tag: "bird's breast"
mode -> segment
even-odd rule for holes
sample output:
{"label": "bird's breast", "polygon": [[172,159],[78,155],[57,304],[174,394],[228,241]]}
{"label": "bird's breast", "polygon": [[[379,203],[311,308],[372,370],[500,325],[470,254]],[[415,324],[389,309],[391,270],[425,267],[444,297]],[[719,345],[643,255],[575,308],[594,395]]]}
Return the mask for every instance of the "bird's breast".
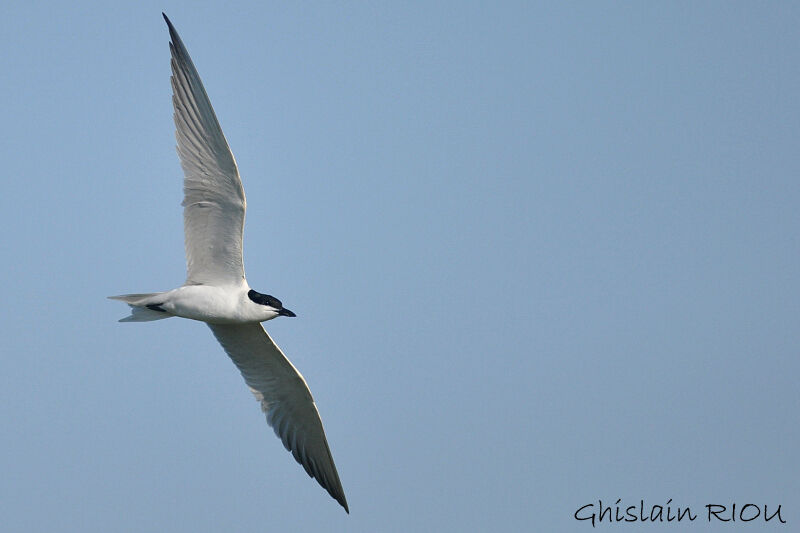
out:
{"label": "bird's breast", "polygon": [[210,323],[225,324],[249,322],[246,317],[242,316],[241,301],[239,290],[205,285],[193,285],[178,288],[168,293],[165,303],[161,306],[172,314],[181,317]]}

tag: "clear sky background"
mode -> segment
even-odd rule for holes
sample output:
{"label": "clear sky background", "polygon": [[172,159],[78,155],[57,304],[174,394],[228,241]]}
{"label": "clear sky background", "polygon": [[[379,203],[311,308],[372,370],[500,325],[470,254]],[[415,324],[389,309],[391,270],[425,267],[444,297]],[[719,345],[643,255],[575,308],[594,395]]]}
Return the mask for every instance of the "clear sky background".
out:
{"label": "clear sky background", "polygon": [[[751,525],[748,530],[786,531],[800,523],[800,393],[800,150],[800,6],[792,2],[480,3],[143,2],[6,2],[0,10],[0,103],[3,167],[0,356],[0,519],[8,532],[419,531],[590,531],[572,515],[582,504],[617,501],[693,507],[699,521],[645,529],[733,531],[742,524],[704,529],[706,503],[781,505],[788,525]],[[167,30],[160,11],[168,13],[192,55],[238,161],[249,203],[245,234],[245,264],[251,286],[280,298],[299,318],[267,322],[267,328],[307,379],[318,404],[351,509],[349,517],[283,450],[236,370],[203,324],[177,319],[141,324],[118,324],[128,309],[106,295],[171,289],[184,281],[181,172],[174,148]]]}

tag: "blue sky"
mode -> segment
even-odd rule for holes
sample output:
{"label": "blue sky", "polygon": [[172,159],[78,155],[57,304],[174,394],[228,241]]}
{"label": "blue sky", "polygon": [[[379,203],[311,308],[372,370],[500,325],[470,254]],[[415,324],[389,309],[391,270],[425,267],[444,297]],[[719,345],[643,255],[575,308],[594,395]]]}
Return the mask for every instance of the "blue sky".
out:
{"label": "blue sky", "polygon": [[[798,389],[800,338],[800,151],[799,7],[789,2],[561,3],[245,3],[235,2],[6,3],[0,17],[4,184],[0,205],[3,239],[0,363],[0,511],[6,532],[148,531],[586,531],[592,526],[572,518],[578,506],[602,501],[685,506],[701,513],[707,503],[781,505],[789,525],[800,520]],[[280,298],[299,318],[268,322],[267,328],[308,381],[316,398],[351,509],[349,517],[281,448],[239,375],[203,324],[176,319],[144,324],[118,324],[126,309],[106,295],[165,290],[183,283],[181,172],[174,149],[167,30],[160,11],[168,13],[193,57],[240,167],[249,203],[245,233],[245,265],[251,286]],[[742,524],[719,524],[704,530],[732,531]]]}

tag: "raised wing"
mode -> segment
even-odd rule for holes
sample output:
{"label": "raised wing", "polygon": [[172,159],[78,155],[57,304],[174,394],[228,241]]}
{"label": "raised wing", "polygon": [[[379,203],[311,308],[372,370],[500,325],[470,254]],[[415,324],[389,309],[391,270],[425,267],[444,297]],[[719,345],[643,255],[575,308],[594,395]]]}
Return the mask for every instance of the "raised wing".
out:
{"label": "raised wing", "polygon": [[211,330],[238,368],[266,415],[268,422],[285,446],[311,477],[315,478],[323,488],[349,512],[348,506],[328,444],[320,417],[309,389],[302,376],[285,356],[259,323],[226,325],[209,324]]}
{"label": "raised wing", "polygon": [[239,284],[244,277],[242,257],[242,238],[246,204],[244,192],[236,164],[199,76],[185,47],[169,19],[164,15],[170,34],[171,61],[174,114],[176,129],[177,148],[184,174],[184,225],[187,266],[187,284]]}

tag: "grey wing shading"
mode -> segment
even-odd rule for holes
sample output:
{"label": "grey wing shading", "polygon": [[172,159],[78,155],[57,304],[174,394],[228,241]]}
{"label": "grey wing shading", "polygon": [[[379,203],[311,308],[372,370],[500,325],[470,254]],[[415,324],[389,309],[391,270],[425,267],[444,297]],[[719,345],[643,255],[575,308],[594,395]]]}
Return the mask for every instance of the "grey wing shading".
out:
{"label": "grey wing shading", "polygon": [[260,403],[268,422],[285,446],[311,477],[315,478],[322,487],[349,512],[345,496],[326,438],[322,422],[309,389],[304,379],[282,352],[259,323],[228,325],[208,324],[214,335],[239,369],[246,383]]}
{"label": "grey wing shading", "polygon": [[245,196],[235,160],[226,140],[199,76],[185,47],[169,19],[164,15],[170,34],[170,41],[174,118],[176,129],[177,148],[184,174],[184,225],[187,266],[187,284],[238,284],[244,277],[242,258],[242,236],[246,205]]}

